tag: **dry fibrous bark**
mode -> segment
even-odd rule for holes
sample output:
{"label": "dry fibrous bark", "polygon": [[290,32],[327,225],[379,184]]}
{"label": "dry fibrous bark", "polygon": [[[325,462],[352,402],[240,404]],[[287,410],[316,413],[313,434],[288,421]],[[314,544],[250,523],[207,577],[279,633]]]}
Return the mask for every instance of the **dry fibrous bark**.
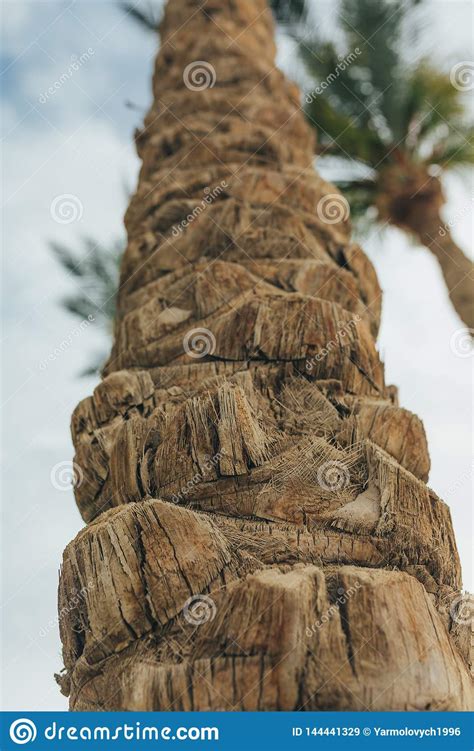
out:
{"label": "dry fibrous bark", "polygon": [[[387,386],[374,342],[380,317],[380,291],[372,265],[352,239],[342,197],[312,170],[313,139],[300,112],[298,91],[275,69],[272,21],[264,0],[175,0],[166,7],[154,80],[155,100],[137,140],[143,163],[138,187],[126,216],[129,241],[123,263],[114,346],[101,383],[75,410],[71,424],[80,474],[75,499],[87,525],[65,550],[59,589],[60,626],[65,670],[58,679],[74,710],[466,709],[472,699],[468,624],[461,623],[453,606],[460,598],[460,568],[448,507],[426,485],[430,458],[419,418],[398,406],[395,388]],[[197,60],[212,77],[208,86],[186,86],[186,70]]]}

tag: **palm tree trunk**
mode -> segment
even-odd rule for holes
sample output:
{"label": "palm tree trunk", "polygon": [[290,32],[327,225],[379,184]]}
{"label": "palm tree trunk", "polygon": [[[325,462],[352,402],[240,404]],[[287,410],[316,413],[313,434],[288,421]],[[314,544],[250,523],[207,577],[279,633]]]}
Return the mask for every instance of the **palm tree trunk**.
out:
{"label": "palm tree trunk", "polygon": [[452,304],[460,318],[474,334],[474,263],[468,259],[453,239],[448,225],[443,223],[438,211],[423,213],[410,228],[421,243],[431,251],[438,260]]}
{"label": "palm tree trunk", "polygon": [[395,388],[387,386],[374,342],[380,311],[380,290],[370,262],[350,239],[344,199],[312,171],[312,138],[300,112],[298,91],[275,69],[272,21],[264,0],[175,0],[167,5],[154,81],[155,100],[137,141],[143,163],[138,188],[126,216],[129,241],[123,264],[114,347],[101,384],[76,409],[72,422],[77,471],[76,501],[88,526],[65,549],[59,587],[60,628],[65,669],[58,679],[74,710],[465,709],[473,696],[468,667],[469,628],[455,615],[461,575],[448,507],[425,485],[430,463],[421,421],[397,405]]}
{"label": "palm tree trunk", "polygon": [[438,260],[452,304],[461,319],[474,335],[474,264],[455,243],[451,235],[449,224],[443,222],[440,215],[445,200],[440,180],[427,172],[426,166],[415,164],[401,159],[396,164],[389,164],[379,172],[376,201],[380,216],[395,226],[412,234],[419,242],[430,250]]}

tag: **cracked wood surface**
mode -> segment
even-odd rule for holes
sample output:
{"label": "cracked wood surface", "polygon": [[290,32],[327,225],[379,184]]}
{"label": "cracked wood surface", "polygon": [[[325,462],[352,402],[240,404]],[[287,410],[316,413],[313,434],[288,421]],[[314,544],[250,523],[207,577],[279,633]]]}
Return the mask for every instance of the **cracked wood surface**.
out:
{"label": "cracked wood surface", "polygon": [[[430,465],[422,421],[398,405],[396,389],[386,385],[375,343],[380,318],[381,294],[375,272],[360,247],[352,242],[341,196],[312,169],[313,138],[299,109],[299,91],[275,68],[272,20],[264,0],[173,0],[166,7],[154,77],[154,101],[136,141],[143,164],[137,189],[126,215],[128,245],[123,261],[113,348],[101,384],[73,412],[72,431],[81,480],[75,490],[77,505],[87,525],[65,550],[59,585],[60,628],[65,669],[58,680],[73,710],[467,709],[472,703],[470,628],[454,618],[452,604],[460,595],[461,573],[448,506],[426,486]],[[196,61],[205,61],[214,73],[213,86],[195,91],[186,86],[185,69]],[[329,200],[337,213],[323,214]]]}

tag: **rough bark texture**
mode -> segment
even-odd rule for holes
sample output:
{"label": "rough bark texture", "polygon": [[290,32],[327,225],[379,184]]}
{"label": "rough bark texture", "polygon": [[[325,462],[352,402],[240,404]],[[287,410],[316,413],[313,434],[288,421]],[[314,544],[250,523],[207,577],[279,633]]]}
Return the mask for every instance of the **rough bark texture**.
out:
{"label": "rough bark texture", "polygon": [[[339,194],[313,172],[311,135],[300,112],[298,92],[274,66],[272,20],[263,0],[176,0],[167,6],[154,81],[155,101],[136,140],[143,163],[138,188],[125,218],[130,239],[124,260],[113,351],[100,386],[74,410],[72,429],[81,480],[76,489],[77,504],[88,525],[65,550],[59,589],[60,624],[65,671],[58,679],[74,710],[462,709],[471,703],[469,628],[453,620],[451,602],[459,595],[460,569],[448,507],[425,485],[430,463],[421,420],[398,406],[394,387],[387,387],[374,342],[380,315],[380,291],[373,269],[361,249],[351,242],[347,218],[322,211],[329,203],[341,207]],[[215,71],[215,85],[196,91],[186,87],[182,74],[192,61],[206,61]]]}

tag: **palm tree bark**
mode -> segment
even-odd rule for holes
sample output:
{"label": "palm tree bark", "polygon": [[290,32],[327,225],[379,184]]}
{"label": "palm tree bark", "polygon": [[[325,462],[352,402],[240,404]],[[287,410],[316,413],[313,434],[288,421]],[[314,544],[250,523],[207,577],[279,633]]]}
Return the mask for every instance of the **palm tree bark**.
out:
{"label": "palm tree bark", "polygon": [[[77,471],[76,501],[87,525],[65,550],[59,586],[60,628],[65,669],[58,679],[74,710],[465,709],[473,698],[469,670],[469,631],[452,610],[461,586],[459,562],[448,507],[425,485],[430,462],[421,421],[397,405],[395,388],[387,386],[374,342],[380,314],[380,290],[372,267],[360,248],[352,243],[343,199],[312,170],[313,140],[299,108],[299,93],[275,67],[272,20],[264,0],[175,0],[168,4],[161,28],[162,46],[156,62],[153,105],[136,140],[143,163],[137,190],[126,216],[129,241],[123,263],[114,346],[101,383],[76,409],[72,422]],[[197,63],[204,78],[190,79],[190,66]]]}

